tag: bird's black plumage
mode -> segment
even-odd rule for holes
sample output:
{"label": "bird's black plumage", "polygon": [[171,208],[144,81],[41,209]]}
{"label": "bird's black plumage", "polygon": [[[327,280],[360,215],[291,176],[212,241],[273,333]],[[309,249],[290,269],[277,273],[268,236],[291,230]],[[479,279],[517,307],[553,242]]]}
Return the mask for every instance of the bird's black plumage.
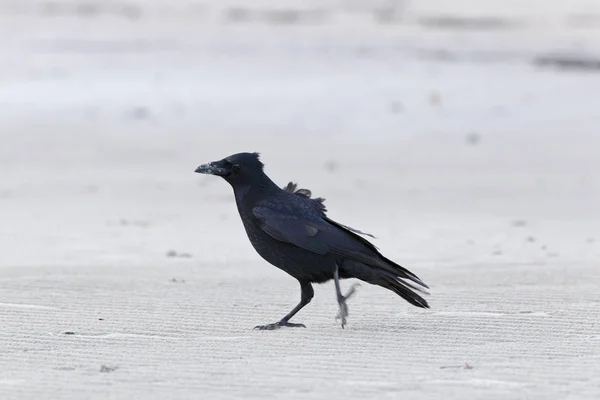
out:
{"label": "bird's black plumage", "polygon": [[428,302],[415,292],[428,288],[416,275],[382,255],[375,246],[359,235],[370,235],[327,218],[324,198],[312,198],[312,193],[306,189],[300,189],[292,182],[280,189],[264,172],[258,153],[240,153],[229,156],[222,160],[199,166],[196,172],[221,176],[232,186],[240,216],[247,234],[254,248],[265,260],[296,278],[301,285],[301,302],[278,323],[256,327],[263,329],[273,329],[283,326],[304,326],[290,323],[289,319],[310,302],[314,294],[311,283],[322,283],[334,278],[343,327],[347,314],[346,299],[352,294],[353,289],[344,297],[339,290],[339,279],[354,278],[389,289],[416,307],[428,308]]}

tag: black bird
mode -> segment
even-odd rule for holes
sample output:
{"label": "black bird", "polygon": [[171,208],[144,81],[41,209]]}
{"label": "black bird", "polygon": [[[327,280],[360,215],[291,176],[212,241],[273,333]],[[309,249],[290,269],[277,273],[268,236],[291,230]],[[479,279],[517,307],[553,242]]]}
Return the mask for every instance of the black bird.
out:
{"label": "black bird", "polygon": [[290,319],[313,299],[314,294],[312,283],[321,283],[334,279],[337,298],[340,309],[339,317],[344,328],[348,312],[346,301],[354,291],[354,286],[345,296],[341,293],[339,279],[354,278],[389,289],[413,305],[422,308],[429,308],[428,303],[413,290],[428,293],[421,288],[429,288],[416,275],[380,254],[377,248],[358,234],[373,236],[331,220],[327,217],[323,198],[311,198],[311,192],[306,189],[298,189],[296,184],[291,182],[282,189],[265,174],[258,153],[238,153],[217,161],[200,165],[194,172],[220,176],[232,186],[239,213],[250,241],[257,252],[268,262],[288,273],[299,281],[301,290],[301,299],[299,304],[278,322],[266,325],[259,325],[256,329],[268,330],[283,327],[306,327],[302,324],[290,323]]}

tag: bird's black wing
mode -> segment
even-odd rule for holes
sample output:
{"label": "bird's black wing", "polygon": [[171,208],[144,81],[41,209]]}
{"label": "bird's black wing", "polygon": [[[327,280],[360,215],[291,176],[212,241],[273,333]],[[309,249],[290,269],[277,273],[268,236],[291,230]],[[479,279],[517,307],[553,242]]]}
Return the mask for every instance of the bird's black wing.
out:
{"label": "bird's black wing", "polygon": [[321,218],[306,216],[302,213],[302,207],[295,207],[288,205],[282,206],[270,204],[272,205],[258,205],[253,208],[252,213],[257,220],[260,228],[269,235],[277,240],[295,245],[306,250],[323,255],[329,252],[330,249],[327,243],[316,236],[320,231],[327,229],[323,222],[318,221]]}
{"label": "bird's black wing", "polygon": [[355,233],[347,227],[331,220],[321,213],[317,213],[308,203],[294,202],[288,202],[284,203],[268,201],[256,206],[251,210],[260,228],[269,235],[279,241],[289,243],[309,251],[322,255],[330,253],[362,263],[379,268],[393,274],[412,281],[422,286],[427,287],[416,275],[381,255],[375,246]]}
{"label": "bird's black wing", "polygon": [[373,264],[378,253],[376,247],[367,241],[354,234],[343,225],[335,223],[311,208],[309,203],[293,202],[282,204],[275,202],[265,202],[254,207],[252,211],[258,222],[259,227],[272,237],[280,241],[290,243],[309,251],[319,254],[333,253],[354,259],[369,264]]}

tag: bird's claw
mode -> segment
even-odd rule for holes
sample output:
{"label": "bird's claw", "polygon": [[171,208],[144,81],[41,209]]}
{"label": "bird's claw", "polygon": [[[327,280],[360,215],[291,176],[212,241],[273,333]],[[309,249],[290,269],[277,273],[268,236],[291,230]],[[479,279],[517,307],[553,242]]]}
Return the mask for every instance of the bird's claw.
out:
{"label": "bird's claw", "polygon": [[347,318],[349,314],[348,311],[348,307],[346,301],[356,292],[356,288],[361,286],[360,284],[356,283],[351,286],[351,287],[345,296],[338,296],[338,302],[340,309],[339,313],[336,317],[336,321],[337,320],[341,319],[341,325],[343,329],[347,322]]}
{"label": "bird's claw", "polygon": [[341,319],[341,324],[342,328],[344,328],[346,324],[348,315],[348,308],[344,297],[338,299],[338,303],[340,308],[340,310],[337,316],[336,315],[336,320]]}
{"label": "bird's claw", "polygon": [[274,330],[279,329],[282,327],[299,327],[306,328],[305,324],[298,323],[282,322],[280,321],[278,322],[265,325],[259,325],[255,327],[254,326],[254,330]]}
{"label": "bird's claw", "polygon": [[357,288],[362,286],[358,283],[354,283],[350,288],[349,290],[344,297],[344,299],[348,299],[352,296],[353,296],[356,291],[356,287]]}

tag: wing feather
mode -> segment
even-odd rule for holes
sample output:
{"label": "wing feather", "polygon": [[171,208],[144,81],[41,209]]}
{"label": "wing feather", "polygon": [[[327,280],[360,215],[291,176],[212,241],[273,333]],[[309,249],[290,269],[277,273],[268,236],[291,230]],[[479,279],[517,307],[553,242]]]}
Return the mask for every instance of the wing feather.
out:
{"label": "wing feather", "polygon": [[318,254],[325,254],[330,250],[326,242],[314,237],[320,232],[319,226],[313,221],[308,220],[302,217],[282,213],[263,206],[255,206],[252,211],[259,223],[260,228],[272,237],[277,240],[295,245]]}
{"label": "wing feather", "polygon": [[323,255],[329,253],[354,260],[361,263],[382,269],[394,275],[414,282],[423,287],[428,287],[416,275],[380,254],[377,248],[371,243],[357,234],[353,230],[326,217],[302,216],[300,212],[294,213],[289,213],[294,207],[287,204],[285,210],[277,210],[267,205],[253,207],[253,214],[257,219],[261,229],[277,240],[291,244],[312,252]]}

